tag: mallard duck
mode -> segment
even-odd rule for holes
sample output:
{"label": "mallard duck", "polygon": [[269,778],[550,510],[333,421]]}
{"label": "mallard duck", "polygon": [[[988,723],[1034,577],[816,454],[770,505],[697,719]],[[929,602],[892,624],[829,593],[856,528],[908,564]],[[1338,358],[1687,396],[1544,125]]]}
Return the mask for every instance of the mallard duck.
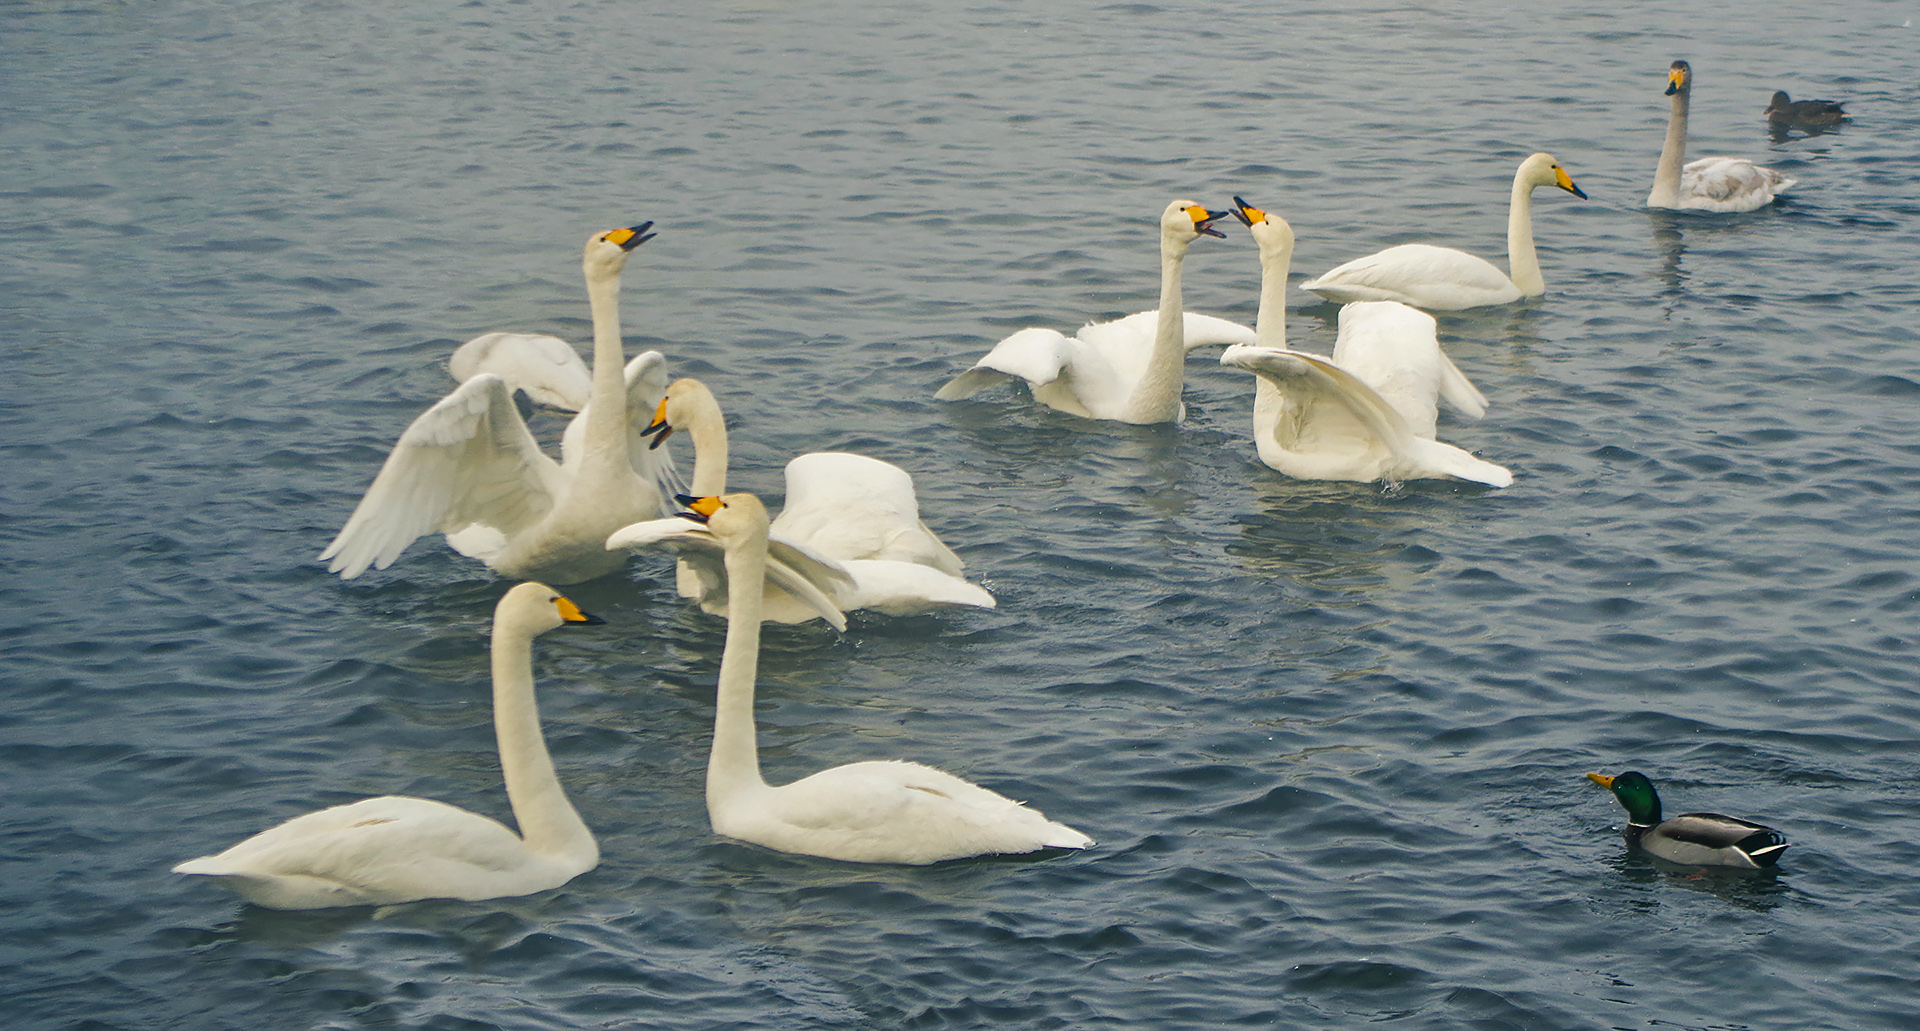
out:
{"label": "mallard duck", "polygon": [[1837,125],[1849,120],[1841,103],[1825,100],[1811,100],[1791,101],[1786,91],[1776,91],[1764,112],[1770,121],[1781,125],[1798,126],[1828,126]]}
{"label": "mallard duck", "polygon": [[1629,823],[1624,832],[1625,840],[1660,858],[1689,865],[1734,867],[1753,869],[1773,868],[1789,844],[1783,834],[1766,826],[1714,813],[1688,813],[1662,821],[1661,804],[1653,783],[1640,772],[1630,771],[1614,776],[1589,772],[1588,779],[1610,789],[1629,814]]}

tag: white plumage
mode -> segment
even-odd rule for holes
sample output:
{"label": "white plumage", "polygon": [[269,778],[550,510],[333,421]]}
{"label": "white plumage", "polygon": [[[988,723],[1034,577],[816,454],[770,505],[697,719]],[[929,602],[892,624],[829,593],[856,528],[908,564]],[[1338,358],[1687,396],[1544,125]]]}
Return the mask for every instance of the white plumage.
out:
{"label": "white plumage", "polygon": [[1424,244],[1399,245],[1350,261],[1302,284],[1304,288],[1336,302],[1395,300],[1425,310],[1457,310],[1507,303],[1546,292],[1535,248],[1531,216],[1531,192],[1537,186],[1553,186],[1585,199],[1585,195],[1550,154],[1531,154],[1516,170],[1510,195],[1508,238],[1509,276],[1484,259],[1459,250]]}
{"label": "white plumage", "polygon": [[[673,476],[668,456],[648,450],[639,433],[666,386],[664,357],[648,351],[623,368],[618,309],[619,275],[629,251],[651,237],[646,224],[591,236],[583,259],[594,323],[594,366],[590,375],[564,358],[572,349],[556,338],[521,334],[489,335],[463,345],[452,368],[461,385],[409,425],[343,529],[320,556],[346,580],[392,563],[417,537],[438,530],[454,549],[508,576],[573,584],[617,570],[623,558],[604,549],[606,535],[622,525],[668,511],[662,485]],[[563,437],[561,462],[556,463],[540,449],[511,399],[516,387],[565,407],[582,407]],[[583,397],[578,389],[583,374],[591,386]]]}
{"label": "white plumage", "polygon": [[432,800],[402,796],[372,798],[303,815],[247,839],[222,852],[180,863],[173,872],[211,878],[255,904],[280,910],[392,904],[427,898],[483,899],[527,894],[559,886],[598,864],[598,849],[591,833],[565,796],[542,738],[531,669],[531,641],[536,635],[567,623],[600,623],[542,584],[527,583],[510,590],[496,606],[492,651],[495,726],[506,789],[520,835],[493,819]]}
{"label": "white plumage", "polygon": [[1225,213],[1211,212],[1189,200],[1176,200],[1167,207],[1159,223],[1162,278],[1159,308],[1106,323],[1088,323],[1072,338],[1050,328],[1025,328],[1000,341],[969,370],[954,378],[936,393],[937,400],[962,400],[1009,378],[1027,381],[1036,400],[1060,411],[1081,417],[1144,424],[1182,421],[1185,411],[1180,399],[1185,352],[1198,346],[1252,342],[1253,331],[1226,320],[1183,312],[1182,269],[1187,248],[1202,235],[1223,236],[1210,223]]}

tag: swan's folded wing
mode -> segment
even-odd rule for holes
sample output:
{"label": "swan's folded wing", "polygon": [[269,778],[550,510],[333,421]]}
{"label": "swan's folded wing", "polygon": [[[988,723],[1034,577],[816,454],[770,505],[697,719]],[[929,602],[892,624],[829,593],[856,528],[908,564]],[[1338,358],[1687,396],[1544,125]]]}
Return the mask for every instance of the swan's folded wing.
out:
{"label": "swan's folded wing", "polygon": [[320,557],[346,580],[357,576],[370,566],[386,569],[416,538],[436,530],[451,534],[478,522],[509,536],[541,519],[551,508],[558,489],[559,468],[537,446],[521,418],[505,381],[491,373],[476,374],[416,419],[403,434],[347,523]]}
{"label": "swan's folded wing", "polygon": [[1687,163],[1683,169],[1681,191],[1682,197],[1696,197],[1709,202],[1709,206],[1716,210],[1738,211],[1751,210],[1771,201],[1774,194],[1786,191],[1798,182],[1772,169],[1754,165],[1750,160],[1730,157],[1705,157]]}
{"label": "swan's folded wing", "polygon": [[586,364],[571,344],[552,335],[494,332],[477,337],[458,347],[449,361],[449,372],[461,384],[484,372],[499,376],[511,390],[524,391],[535,403],[577,412],[587,404],[592,380]]}
{"label": "swan's folded wing", "polygon": [[1071,339],[1051,328],[1031,327],[1019,331],[1000,341],[969,370],[956,377],[940,389],[935,395],[938,400],[956,400],[970,397],[1008,377],[1015,377],[1036,385],[1048,384],[1057,379],[1070,359]]}

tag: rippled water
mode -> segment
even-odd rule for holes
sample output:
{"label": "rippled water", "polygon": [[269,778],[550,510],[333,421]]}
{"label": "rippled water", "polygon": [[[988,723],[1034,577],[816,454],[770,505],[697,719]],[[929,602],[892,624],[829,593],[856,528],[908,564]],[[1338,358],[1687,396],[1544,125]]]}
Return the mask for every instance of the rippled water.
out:
{"label": "rippled water", "polygon": [[[1920,417],[1912,6],[1849,0],[1807,11],[1631,3],[1574,11],[1477,3],[1339,11],[1253,3],[1084,5],[492,3],[66,3],[0,2],[1,638],[1,986],[11,1028],[1113,1027],[1908,1028],[1920,971],[1920,699],[1914,688]],[[911,469],[928,519],[1000,598],[998,611],[770,630],[759,705],[767,770],[777,781],[859,758],[919,758],[1032,802],[1101,842],[1072,857],[874,869],[770,853],[708,832],[701,783],[721,625],[681,604],[657,560],[570,592],[612,625],[540,641],[548,739],[606,860],[566,888],[520,899],[303,914],[260,911],[166,869],[305,810],[376,793],[417,793],[504,817],[486,693],[485,628],[503,583],[429,539],[389,571],[342,584],[315,562],[405,422],[449,387],[443,360],[460,340],[497,328],[588,334],[577,256],[587,232],[647,219],[660,229],[626,273],[626,339],[713,383],[734,422],[736,483],[776,495],[792,453],[853,448]],[[932,391],[1009,329],[1119,315],[1154,304],[1153,218],[1170,197],[1245,198],[1293,222],[1296,280],[1388,243],[1430,238],[1498,256],[1511,169],[1530,150],[1553,150],[1593,199],[1538,195],[1535,220],[1551,294],[1537,302],[1443,318],[1442,340],[1494,404],[1480,424],[1443,420],[1441,435],[1515,471],[1514,487],[1291,483],[1259,465],[1247,435],[1251,380],[1195,355],[1180,428],[1085,424],[1004,393],[940,405]],[[1662,782],[1670,805],[1763,817],[1795,840],[1779,877],[1683,877],[1623,851],[1620,810],[1580,774],[1633,766]],[[1777,209],[1716,219],[1644,211],[1674,56],[1695,66],[1694,151],[1763,156],[1803,182]],[[1189,307],[1252,321],[1258,265],[1238,227],[1187,261]],[[1775,89],[1851,101],[1854,125],[1772,142],[1759,113]],[[1335,309],[1294,291],[1294,345],[1328,351]]]}

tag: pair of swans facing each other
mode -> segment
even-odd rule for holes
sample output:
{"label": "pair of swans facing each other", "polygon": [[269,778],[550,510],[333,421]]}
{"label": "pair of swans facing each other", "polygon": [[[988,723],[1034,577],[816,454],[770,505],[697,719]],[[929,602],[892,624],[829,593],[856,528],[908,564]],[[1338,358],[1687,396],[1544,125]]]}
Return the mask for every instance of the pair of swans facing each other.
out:
{"label": "pair of swans facing each other", "polygon": [[1352,302],[1341,308],[1335,350],[1330,358],[1287,349],[1285,322],[1286,283],[1294,237],[1286,222],[1235,197],[1235,214],[1260,245],[1263,286],[1257,318],[1258,344],[1230,346],[1219,360],[1257,376],[1252,431],[1261,461],[1280,472],[1299,479],[1365,481],[1451,477],[1505,487],[1513,481],[1509,471],[1435,439],[1439,399],[1475,420],[1485,413],[1486,399],[1440,349],[1434,317],[1395,301]]}
{"label": "pair of swans facing each other", "polygon": [[[649,351],[624,364],[618,304],[619,278],[630,252],[652,236],[646,224],[590,236],[583,259],[593,323],[593,364],[590,372],[564,340],[531,334],[489,334],[463,345],[450,365],[461,384],[407,427],[345,526],[320,556],[345,580],[391,564],[418,536],[441,531],[454,549],[511,578],[574,584],[615,571],[625,559],[603,547],[607,534],[632,522],[670,512],[673,474],[669,455],[648,448],[641,433],[666,387],[665,359]],[[514,389],[524,389],[537,401],[580,410],[562,437],[562,460],[556,463],[539,448],[513,400]]]}
{"label": "pair of swans facing each other", "polygon": [[1795,185],[1797,181],[1771,168],[1757,166],[1748,159],[1719,156],[1701,158],[1688,162],[1685,158],[1693,74],[1688,61],[1674,60],[1669,67],[1666,94],[1671,97],[1668,127],[1647,203],[1648,207],[1717,213],[1750,212],[1773,202],[1777,195]]}
{"label": "pair of swans facing each other", "polygon": [[[791,624],[818,617],[844,630],[844,612],[863,608],[891,615],[911,615],[948,607],[995,608],[993,595],[965,579],[963,562],[922,521],[911,475],[891,463],[851,453],[819,452],[797,456],[785,467],[786,501],[772,527],[762,617]],[[724,416],[711,390],[699,380],[681,377],[669,386],[647,431],[658,449],[675,430],[684,429],[695,447],[692,496],[716,496],[725,490],[730,450]],[[730,581],[718,542],[705,533],[687,533],[684,518],[638,521],[609,535],[607,548],[636,551],[662,545],[680,553],[678,590],[710,613],[722,616],[729,611]]]}

